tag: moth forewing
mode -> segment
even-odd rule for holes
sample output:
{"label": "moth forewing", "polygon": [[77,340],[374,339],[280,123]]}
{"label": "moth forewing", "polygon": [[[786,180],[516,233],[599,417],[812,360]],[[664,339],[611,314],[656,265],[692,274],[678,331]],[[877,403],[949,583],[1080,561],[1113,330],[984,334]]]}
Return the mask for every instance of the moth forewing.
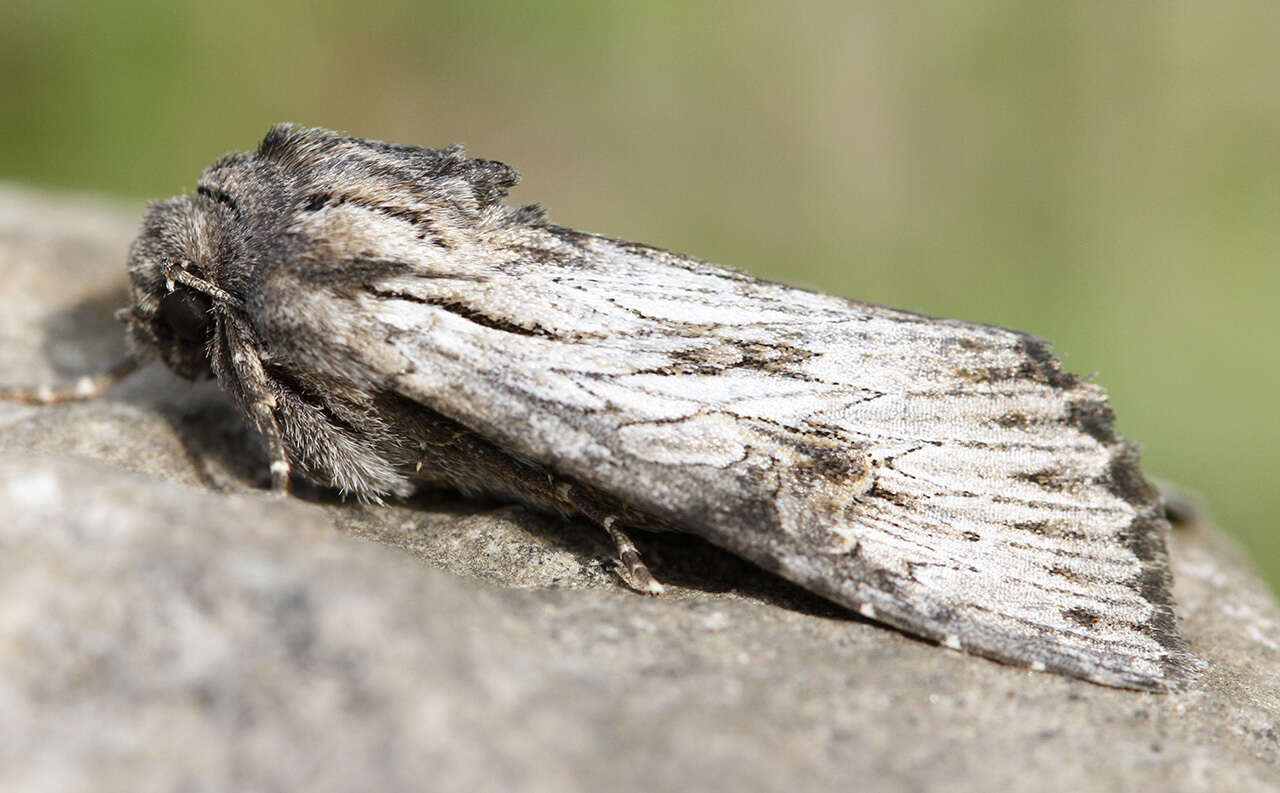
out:
{"label": "moth forewing", "polygon": [[[399,274],[373,292],[402,296],[387,311],[397,329],[425,328],[391,343],[416,366],[393,379],[398,390],[561,475],[714,542],[834,600],[949,646],[1112,684],[1160,690],[1186,678],[1192,664],[1174,630],[1158,498],[1135,469],[1132,447],[1113,435],[1102,389],[1063,372],[1037,339],[1002,329],[925,318],[754,281],[704,263],[591,238],[577,256],[539,256],[542,265],[527,276],[470,274],[474,299],[453,280]],[[502,315],[519,333],[474,320],[491,296],[526,294]],[[669,305],[634,284],[663,281],[679,285]],[[564,238],[534,230],[522,244],[563,251]],[[586,332],[552,332],[546,318]],[[721,307],[732,305],[737,321],[727,321]],[[715,303],[701,313],[697,300]]]}
{"label": "moth forewing", "polygon": [[[407,493],[426,480],[516,498],[536,507],[584,515],[615,536],[632,585],[657,592],[621,526],[689,531],[866,616],[956,649],[1117,686],[1167,691],[1189,680],[1196,664],[1175,632],[1160,501],[1137,469],[1134,448],[1116,436],[1102,389],[1064,372],[1040,340],[1005,329],[921,316],[770,283],[680,254],[554,226],[537,210],[499,204],[516,173],[500,163],[465,158],[458,147],[436,150],[391,145],[286,125],[272,129],[257,152],[226,157],[204,173],[197,195],[155,205],[132,255],[131,338],[185,377],[213,374],[267,440],[273,465],[368,499]],[[183,301],[166,317],[165,295],[174,288],[201,293]],[[188,306],[209,303],[212,322],[193,321]]]}

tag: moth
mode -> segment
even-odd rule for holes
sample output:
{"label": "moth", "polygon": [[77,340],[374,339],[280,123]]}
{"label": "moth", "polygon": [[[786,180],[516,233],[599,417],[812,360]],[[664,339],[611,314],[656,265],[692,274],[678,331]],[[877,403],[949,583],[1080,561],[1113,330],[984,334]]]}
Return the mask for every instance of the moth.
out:
{"label": "moth", "polygon": [[501,162],[468,158],[459,146],[436,150],[347,137],[325,130],[278,125],[255,151],[226,156],[205,171],[194,194],[152,204],[128,256],[132,303],[122,311],[131,353],[121,365],[68,389],[7,393],[37,403],[93,397],[156,356],[185,379],[214,378],[263,439],[276,491],[297,475],[367,501],[406,496],[425,483],[512,499],[543,510],[586,518],[613,537],[625,582],[644,593],[662,590],[625,532],[629,529],[690,532],[868,618],[953,649],[1114,686],[1165,692],[1188,685],[1198,665],[1176,630],[1161,499],[1139,470],[1136,446],[1118,437],[1103,389],[1064,370],[1042,340],[1013,330],[925,316],[772,283],[685,255],[554,225],[537,206],[509,207],[501,202],[519,175]]}

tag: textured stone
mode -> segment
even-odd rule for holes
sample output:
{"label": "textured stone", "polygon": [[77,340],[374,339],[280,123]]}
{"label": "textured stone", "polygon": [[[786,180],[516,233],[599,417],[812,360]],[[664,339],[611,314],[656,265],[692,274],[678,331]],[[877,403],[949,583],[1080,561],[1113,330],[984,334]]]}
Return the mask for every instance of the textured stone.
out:
{"label": "textured stone", "polygon": [[[131,790],[527,790],[531,791],[774,790],[1276,790],[1280,784],[1280,607],[1218,532],[1203,525],[1179,529],[1171,543],[1180,616],[1193,650],[1211,664],[1198,685],[1176,696],[1134,693],[1012,668],[951,652],[858,619],[688,537],[637,537],[669,593],[655,600],[627,592],[608,569],[608,545],[589,526],[438,493],[386,507],[344,504],[320,490],[281,500],[261,491],[266,474],[259,445],[211,384],[189,385],[154,365],[97,403],[40,408],[0,405],[0,789],[28,791]],[[11,188],[0,190],[0,381],[39,383],[95,370],[124,349],[110,311],[124,302],[123,258],[137,217],[88,200],[52,198]]]}

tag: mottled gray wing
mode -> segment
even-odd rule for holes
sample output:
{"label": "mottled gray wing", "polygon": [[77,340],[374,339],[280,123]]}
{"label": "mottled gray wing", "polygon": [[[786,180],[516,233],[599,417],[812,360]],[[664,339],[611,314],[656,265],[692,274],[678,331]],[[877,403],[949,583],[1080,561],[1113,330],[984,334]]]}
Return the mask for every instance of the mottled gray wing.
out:
{"label": "mottled gray wing", "polygon": [[307,298],[316,337],[336,340],[325,362],[350,358],[353,372],[368,366],[397,391],[475,430],[509,450],[675,524],[862,614],[953,648],[1114,685],[1157,690],[1179,687],[1195,667],[1175,631],[1160,500],[1137,469],[1135,448],[1117,438],[1102,389],[1063,372],[1039,340],[1009,330],[925,317],[767,283],[683,256],[552,227],[495,224],[471,237],[406,239],[401,219],[335,209],[311,218],[307,238],[342,241],[348,260],[358,260],[359,240],[404,239],[394,267],[353,268],[351,277],[326,276]]}

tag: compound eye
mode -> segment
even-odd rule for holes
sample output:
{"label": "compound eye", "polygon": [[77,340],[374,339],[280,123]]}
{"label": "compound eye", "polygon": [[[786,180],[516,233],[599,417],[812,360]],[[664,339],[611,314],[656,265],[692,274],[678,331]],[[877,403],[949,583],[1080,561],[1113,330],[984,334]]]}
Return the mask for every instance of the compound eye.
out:
{"label": "compound eye", "polygon": [[204,343],[208,337],[209,333],[211,303],[206,296],[181,286],[177,286],[174,291],[164,296],[161,302],[161,313],[176,335],[183,340]]}

